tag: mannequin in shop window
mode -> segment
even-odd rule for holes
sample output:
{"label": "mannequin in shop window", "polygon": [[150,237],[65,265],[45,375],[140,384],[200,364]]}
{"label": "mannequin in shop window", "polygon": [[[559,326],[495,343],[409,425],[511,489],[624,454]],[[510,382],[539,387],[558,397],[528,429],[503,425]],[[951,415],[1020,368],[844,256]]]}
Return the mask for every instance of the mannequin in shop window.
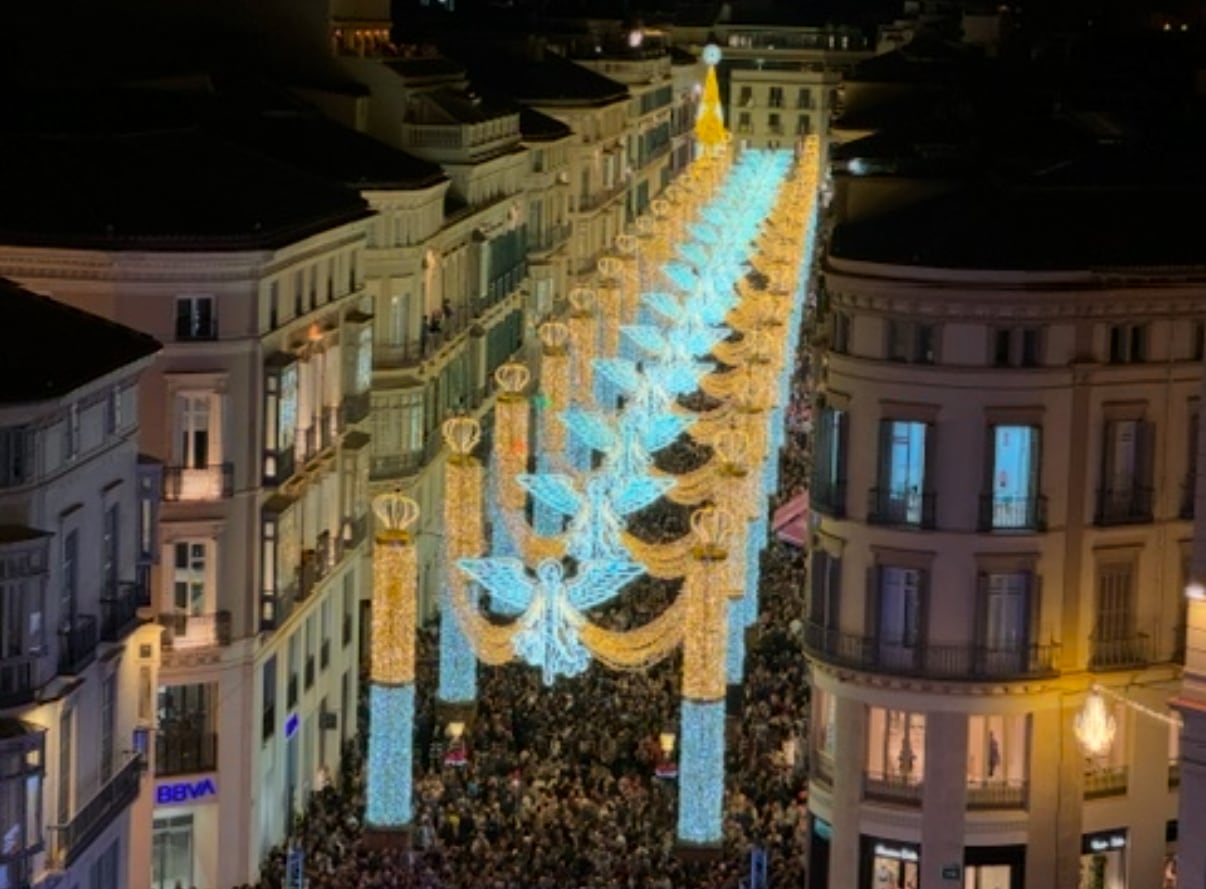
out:
{"label": "mannequin in shop window", "polygon": [[988,777],[993,778],[997,769],[1001,763],[1001,757],[999,743],[994,733],[991,730],[988,735],[988,756],[987,760],[988,770]]}
{"label": "mannequin in shop window", "polygon": [[916,757],[912,747],[907,733],[903,736],[900,750],[898,756],[898,763],[900,775],[907,780],[911,776]]}

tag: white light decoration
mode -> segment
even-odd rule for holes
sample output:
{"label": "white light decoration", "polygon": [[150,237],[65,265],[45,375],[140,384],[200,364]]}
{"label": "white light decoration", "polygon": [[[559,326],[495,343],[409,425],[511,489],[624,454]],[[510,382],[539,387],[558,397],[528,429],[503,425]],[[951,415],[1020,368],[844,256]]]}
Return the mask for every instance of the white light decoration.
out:
{"label": "white light decoration", "polygon": [[1105,699],[1098,688],[1094,687],[1088,694],[1081,712],[1075,717],[1074,728],[1076,738],[1087,755],[1097,757],[1108,754],[1113,744],[1117,729],[1116,719],[1108,710]]}

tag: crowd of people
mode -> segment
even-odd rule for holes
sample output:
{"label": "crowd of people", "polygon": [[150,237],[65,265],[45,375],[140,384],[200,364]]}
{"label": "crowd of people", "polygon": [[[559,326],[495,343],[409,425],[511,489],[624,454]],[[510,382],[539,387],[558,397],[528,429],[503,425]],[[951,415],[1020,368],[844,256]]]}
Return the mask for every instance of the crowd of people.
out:
{"label": "crowd of people", "polygon": [[[770,885],[803,887],[807,831],[805,758],[809,694],[802,636],[806,564],[803,551],[773,540],[762,556],[759,617],[747,651],[743,706],[730,714],[726,751],[726,794],[723,847],[711,856],[684,856],[675,849],[677,782],[657,765],[664,761],[658,735],[677,731],[681,677],[678,655],[644,671],[615,673],[598,666],[546,689],[537,670],[520,664],[480,669],[477,715],[465,731],[465,760],[450,762],[434,698],[437,630],[424,630],[420,642],[415,754],[415,812],[408,850],[376,851],[363,844],[365,711],[361,707],[359,736],[346,748],[338,782],[313,794],[290,842],[301,847],[307,889],[737,889],[749,886],[751,850],[765,851]],[[637,627],[666,608],[681,584],[643,577],[591,619],[615,628]],[[645,540],[673,537],[685,532],[683,511],[663,504],[636,517]],[[259,889],[284,886],[287,850],[282,845],[264,863]],[[803,461],[796,448],[783,460],[783,494],[803,486]],[[700,455],[682,454],[688,464]]]}

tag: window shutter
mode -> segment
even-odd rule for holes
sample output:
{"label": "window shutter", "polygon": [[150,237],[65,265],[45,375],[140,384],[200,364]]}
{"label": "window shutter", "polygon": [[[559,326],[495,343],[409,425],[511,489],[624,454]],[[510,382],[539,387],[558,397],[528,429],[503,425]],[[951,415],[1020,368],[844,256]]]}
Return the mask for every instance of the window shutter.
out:
{"label": "window shutter", "polygon": [[973,631],[972,636],[974,645],[980,648],[986,647],[988,639],[988,585],[989,581],[987,572],[978,572],[976,578],[976,591],[973,618]]}
{"label": "window shutter", "polygon": [[880,619],[880,591],[882,584],[883,566],[876,565],[867,568],[866,591],[866,606],[864,618],[865,634],[873,640],[878,638]]}
{"label": "window shutter", "polygon": [[1042,575],[1032,573],[1029,578],[1029,586],[1026,604],[1028,611],[1028,635],[1027,642],[1030,647],[1041,643],[1042,589]]}
{"label": "window shutter", "polygon": [[836,454],[837,478],[833,480],[836,484],[843,484],[847,477],[847,461],[849,434],[849,413],[844,410],[836,412],[837,421],[836,426],[836,441],[831,440],[831,447],[836,447]]}
{"label": "window shutter", "polygon": [[1143,421],[1136,424],[1136,438],[1134,476],[1138,487],[1151,489],[1154,475],[1155,436],[1155,424],[1150,421]]}

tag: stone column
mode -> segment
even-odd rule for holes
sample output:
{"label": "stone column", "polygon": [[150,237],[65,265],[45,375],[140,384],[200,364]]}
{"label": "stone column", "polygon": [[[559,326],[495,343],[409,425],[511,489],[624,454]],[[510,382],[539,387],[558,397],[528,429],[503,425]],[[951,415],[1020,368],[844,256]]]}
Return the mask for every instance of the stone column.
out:
{"label": "stone column", "polygon": [[953,880],[942,880],[942,867],[949,865],[962,866],[964,851],[964,829],[967,800],[967,779],[968,732],[967,715],[957,712],[931,712],[926,714],[922,812],[921,889],[962,889],[962,876]]}

